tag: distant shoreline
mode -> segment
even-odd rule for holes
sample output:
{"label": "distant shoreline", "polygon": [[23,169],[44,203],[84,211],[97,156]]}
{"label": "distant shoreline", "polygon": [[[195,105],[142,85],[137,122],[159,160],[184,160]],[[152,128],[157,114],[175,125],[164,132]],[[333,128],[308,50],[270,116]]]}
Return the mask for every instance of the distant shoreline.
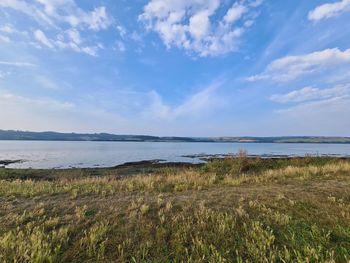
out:
{"label": "distant shoreline", "polygon": [[107,142],[127,142],[142,143],[146,142],[153,143],[219,143],[217,144],[224,143],[247,144],[337,144],[350,145],[350,142],[336,142],[332,141],[322,142],[295,141],[296,142],[288,141],[256,141],[252,142],[230,141],[208,141],[204,140],[202,141],[198,140],[194,141],[189,141],[183,140],[185,141],[173,140],[157,140],[153,141],[147,140],[142,141],[140,140],[58,140],[52,139],[48,140],[42,139],[0,139],[0,141],[7,141],[40,142]]}
{"label": "distant shoreline", "polygon": [[179,140],[77,140],[73,140],[51,139],[1,139],[0,137],[0,141],[7,141],[40,142],[130,142],[141,143],[145,142],[154,143],[225,143],[248,144],[350,144],[350,142],[326,141],[255,141],[251,142],[233,141],[219,141],[211,140],[213,141],[203,140],[188,141],[184,140],[183,141]]}
{"label": "distant shoreline", "polygon": [[108,142],[198,142],[202,143],[206,142],[211,143],[284,143],[316,143],[339,144],[350,144],[350,137],[324,136],[287,136],[265,137],[243,136],[199,137],[160,136],[140,135],[122,135],[103,133],[97,133],[93,134],[85,133],[62,133],[49,131],[45,132],[16,131],[14,130],[0,130],[0,141],[77,141]]}
{"label": "distant shoreline", "polygon": [[244,136],[229,136],[207,137],[190,137],[168,136],[135,135],[121,134],[97,133],[64,133],[48,131],[44,132],[19,131],[15,130],[0,130],[0,141],[78,141],[107,142],[198,142],[205,143],[203,142],[214,143],[316,143],[339,144],[350,144],[350,137],[332,136],[276,136],[266,137]]}

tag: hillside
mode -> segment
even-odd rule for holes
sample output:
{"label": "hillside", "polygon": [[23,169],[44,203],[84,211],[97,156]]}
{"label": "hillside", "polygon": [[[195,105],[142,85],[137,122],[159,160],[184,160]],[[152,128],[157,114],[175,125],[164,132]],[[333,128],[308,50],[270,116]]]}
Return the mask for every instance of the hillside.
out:
{"label": "hillside", "polygon": [[142,135],[119,135],[104,133],[89,134],[73,133],[43,132],[17,131],[9,130],[0,130],[0,140],[30,140],[53,141],[131,141],[138,142],[142,141],[153,142],[224,142],[247,143],[350,143],[350,137],[319,137],[315,136],[313,137],[309,136],[281,137],[165,137]]}

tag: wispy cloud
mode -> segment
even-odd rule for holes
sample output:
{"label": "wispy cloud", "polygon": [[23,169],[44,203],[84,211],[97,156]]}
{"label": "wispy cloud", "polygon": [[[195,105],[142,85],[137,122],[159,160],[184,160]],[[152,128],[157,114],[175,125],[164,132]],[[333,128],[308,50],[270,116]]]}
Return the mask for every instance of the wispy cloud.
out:
{"label": "wispy cloud", "polygon": [[328,99],[302,102],[296,105],[281,109],[275,111],[275,115],[269,118],[267,129],[274,132],[278,131],[278,134],[285,134],[294,135],[299,134],[315,136],[319,135],[322,136],[349,136],[350,118],[348,118],[350,111],[350,97],[334,97]]}
{"label": "wispy cloud", "polygon": [[[336,97],[324,100],[316,101],[312,101],[299,104],[295,106],[284,109],[278,110],[277,113],[282,114],[287,114],[296,117],[300,119],[308,120],[312,124],[316,126],[320,123],[316,123],[316,119],[323,119],[326,123],[333,120],[338,120],[339,124],[344,121],[344,116],[350,115],[350,110],[348,106],[350,103],[350,97],[348,96],[346,97]],[[349,119],[344,122],[350,124]],[[313,119],[309,117],[314,117],[314,122]]]}
{"label": "wispy cloud", "polygon": [[49,90],[60,90],[59,85],[54,82],[47,77],[42,75],[37,75],[35,78],[36,82],[40,85],[41,88]]}
{"label": "wispy cloud", "polygon": [[0,79],[4,80],[9,78],[10,76],[19,74],[17,73],[20,72],[25,72],[23,71],[29,72],[33,70],[33,69],[37,67],[37,65],[33,63],[20,61],[0,61]]}
{"label": "wispy cloud", "polygon": [[7,91],[0,90],[0,105],[4,106],[9,105],[20,105],[18,104],[25,105],[32,105],[29,107],[37,107],[43,109],[50,110],[48,109],[57,110],[70,110],[74,108],[75,106],[74,104],[70,102],[66,102],[58,101],[53,99],[45,98],[38,98],[40,99],[21,96]]}
{"label": "wispy cloud", "polygon": [[[86,41],[80,37],[80,32],[92,31],[97,33],[110,27],[113,23],[113,18],[108,14],[105,6],[96,7],[91,11],[86,11],[82,9],[76,4],[74,0],[37,0],[30,3],[26,1],[16,0],[4,0],[0,2],[0,7],[11,9],[26,15],[32,18],[39,23],[37,29],[33,30],[30,27],[29,31],[33,31],[32,37],[42,47],[48,48],[53,50],[68,49],[93,56],[97,56],[97,51],[101,49],[99,43],[89,44],[85,42],[93,42],[90,38]],[[9,33],[20,32],[11,23],[0,27],[0,32]],[[9,42],[12,40],[7,36],[1,36],[0,41]]]}
{"label": "wispy cloud", "polygon": [[12,73],[8,71],[0,71],[0,80],[5,78],[6,77]]}
{"label": "wispy cloud", "polygon": [[318,88],[307,87],[284,94],[277,94],[270,97],[271,100],[282,104],[285,107],[275,110],[277,121],[275,119],[273,125],[279,125],[290,132],[299,133],[304,133],[308,130],[308,134],[320,134],[318,135],[335,134],[342,136],[347,135],[349,131],[350,119],[346,117],[350,114],[350,84],[346,84],[324,89]]}
{"label": "wispy cloud", "polygon": [[342,51],[336,47],[332,49],[326,49],[322,51],[318,51],[311,53],[303,55],[292,56],[288,56],[275,60],[269,64],[263,73],[251,76],[246,79],[250,81],[266,80],[270,80],[280,82],[288,81],[293,80],[301,76],[312,73],[331,66],[337,66],[346,64],[350,64],[350,49]]}
{"label": "wispy cloud", "polygon": [[4,34],[9,37],[11,36],[12,38],[14,35],[18,35],[27,36],[28,34],[28,32],[26,31],[22,31],[17,29],[14,25],[10,23],[3,24],[5,25],[0,26],[0,32]]}
{"label": "wispy cloud", "polygon": [[54,48],[54,46],[51,40],[48,39],[43,31],[39,30],[36,30],[34,33],[34,35],[35,39],[45,46],[50,48]]}
{"label": "wispy cloud", "polygon": [[26,15],[31,17],[37,21],[43,23],[53,26],[53,22],[47,14],[38,8],[35,4],[31,4],[27,2],[20,0],[4,0],[0,1],[0,7],[12,9],[18,12],[20,12]]}
{"label": "wispy cloud", "polygon": [[38,0],[32,3],[29,3],[25,1],[17,0],[2,0],[0,3],[0,7],[9,8],[21,12],[37,20],[50,26],[58,27],[59,24],[66,23],[73,27],[87,28],[96,31],[102,30],[108,28],[112,23],[112,18],[108,16],[105,6],[96,7],[91,11],[86,11],[78,7],[74,0]]}
{"label": "wispy cloud", "polygon": [[[25,96],[9,90],[0,89],[0,121],[0,129],[38,130],[51,130],[67,132],[75,131],[79,132],[122,132],[126,133],[131,130],[139,129],[140,119],[138,123],[133,119],[125,119],[118,114],[92,104],[87,104],[81,101],[67,100],[61,100],[46,96]],[[147,121],[141,125],[146,125]]]}
{"label": "wispy cloud", "polygon": [[341,1],[323,4],[319,6],[317,6],[314,10],[310,11],[308,15],[308,19],[314,21],[318,21],[329,18],[338,16],[343,13],[345,12],[349,12],[350,10],[350,0],[341,0]]}
{"label": "wispy cloud", "polygon": [[44,32],[38,29],[33,32],[34,36],[37,41],[43,45],[48,48],[57,50],[60,49],[69,49],[79,53],[85,53],[92,56],[97,56],[97,50],[101,49],[100,45],[88,46],[86,46],[82,45],[82,40],[78,31],[73,29],[68,30],[63,33],[65,34],[60,34],[57,39],[49,39]]}
{"label": "wispy cloud", "polygon": [[0,42],[6,43],[10,43],[11,41],[11,40],[8,36],[0,35]]}
{"label": "wispy cloud", "polygon": [[226,102],[224,98],[216,94],[218,90],[222,84],[222,82],[217,82],[205,88],[189,97],[184,101],[180,104],[172,107],[164,103],[162,97],[155,91],[150,92],[150,96],[151,100],[149,107],[142,113],[146,116],[170,120],[183,117],[188,118],[194,117],[203,116],[214,111],[223,106]]}
{"label": "wispy cloud", "polygon": [[8,24],[1,26],[0,29],[1,32],[11,34],[15,32],[16,32],[16,30],[12,25]]}
{"label": "wispy cloud", "polygon": [[35,67],[36,65],[32,63],[25,62],[21,62],[5,61],[0,61],[0,65],[10,66],[19,67]]}
{"label": "wispy cloud", "polygon": [[323,89],[311,87],[307,87],[297,90],[295,90],[285,94],[276,94],[271,96],[270,99],[273,101],[281,103],[297,102],[301,102],[315,100],[321,100],[333,98],[348,97],[350,96],[350,85],[340,85],[335,87]]}

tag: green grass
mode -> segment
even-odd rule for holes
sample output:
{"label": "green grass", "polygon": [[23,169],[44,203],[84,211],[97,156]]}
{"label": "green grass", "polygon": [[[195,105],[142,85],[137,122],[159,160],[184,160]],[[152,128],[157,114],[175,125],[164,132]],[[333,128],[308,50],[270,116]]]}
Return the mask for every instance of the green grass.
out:
{"label": "green grass", "polygon": [[0,169],[0,262],[350,262],[350,160],[344,159],[311,157],[290,159],[270,159],[248,158],[242,153],[239,157],[214,160],[200,167],[186,168],[161,168],[148,173],[121,178],[116,169],[72,170],[20,170]]}

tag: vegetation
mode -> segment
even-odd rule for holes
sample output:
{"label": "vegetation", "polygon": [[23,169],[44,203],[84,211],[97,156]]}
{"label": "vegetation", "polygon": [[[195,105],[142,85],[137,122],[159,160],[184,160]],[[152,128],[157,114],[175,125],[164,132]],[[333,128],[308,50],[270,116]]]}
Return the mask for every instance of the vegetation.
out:
{"label": "vegetation", "polygon": [[145,171],[137,175],[123,177],[118,169],[70,170],[22,170],[0,169],[0,262],[350,262],[350,160],[346,159],[311,157],[287,159],[271,159],[249,158],[242,151],[238,156],[224,159],[215,159],[199,167],[161,167],[151,172]]}
{"label": "vegetation", "polygon": [[270,137],[192,137],[164,137],[141,135],[118,135],[105,133],[91,134],[68,133],[48,132],[34,132],[24,131],[4,130],[0,130],[0,140],[30,140],[53,141],[121,141],[142,142],[146,141],[151,142],[226,142],[249,143],[255,142],[256,143],[339,143],[350,144],[350,137],[322,137],[300,136]]}

